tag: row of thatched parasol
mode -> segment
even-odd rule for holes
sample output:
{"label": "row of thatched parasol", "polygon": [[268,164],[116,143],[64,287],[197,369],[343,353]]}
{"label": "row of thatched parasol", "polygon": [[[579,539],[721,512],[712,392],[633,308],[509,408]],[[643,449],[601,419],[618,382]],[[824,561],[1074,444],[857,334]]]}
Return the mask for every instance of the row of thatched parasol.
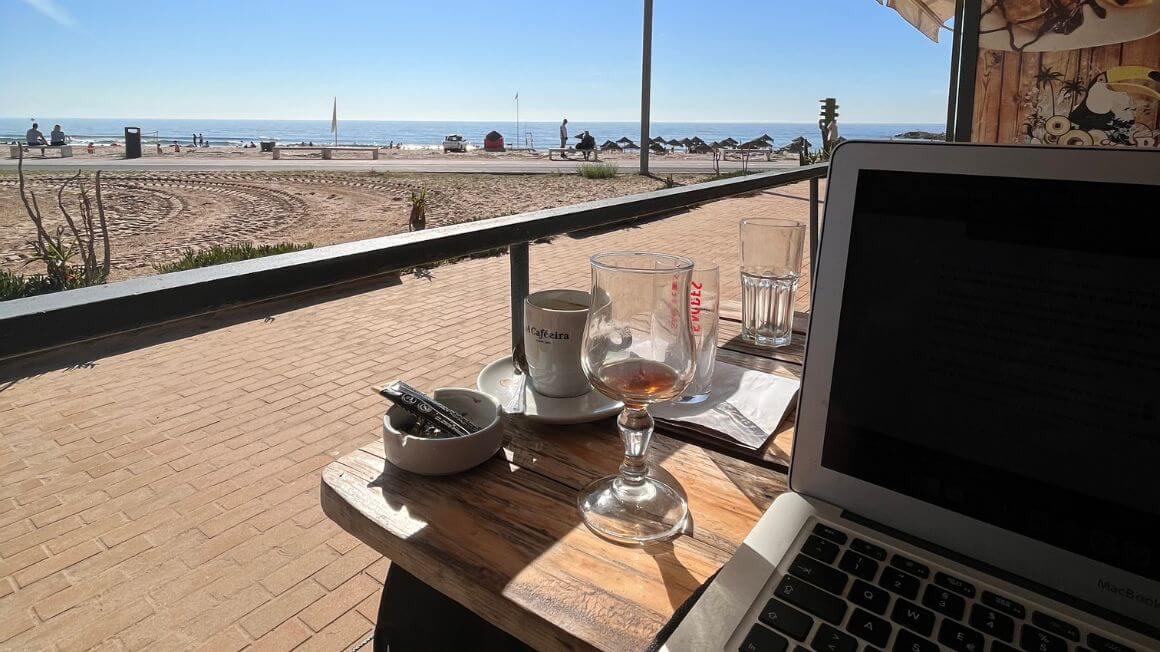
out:
{"label": "row of thatched parasol", "polygon": [[[752,149],[772,146],[774,139],[767,134],[763,135],[749,141],[742,143],[732,138],[726,138],[720,141],[708,142],[696,136],[679,140],[675,139],[665,139],[661,137],[655,137],[650,140],[650,149],[657,151],[662,151],[666,148],[684,147],[688,153],[707,153],[717,148],[733,148]],[[618,151],[628,149],[639,149],[638,145],[626,136],[616,141],[607,140],[599,148],[605,151]]]}

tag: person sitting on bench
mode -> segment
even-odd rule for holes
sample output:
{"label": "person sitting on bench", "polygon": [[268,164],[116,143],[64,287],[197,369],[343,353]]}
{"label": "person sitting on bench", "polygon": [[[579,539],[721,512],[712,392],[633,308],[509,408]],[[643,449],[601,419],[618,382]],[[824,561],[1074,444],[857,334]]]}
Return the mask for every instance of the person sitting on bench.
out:
{"label": "person sitting on bench", "polygon": [[590,155],[595,151],[595,139],[588,131],[584,131],[578,137],[579,141],[575,147],[577,151],[582,152],[585,160],[589,160]]}
{"label": "person sitting on bench", "polygon": [[59,124],[55,125],[50,135],[50,144],[53,146],[62,146],[67,144],[67,137]]}
{"label": "person sitting on bench", "polygon": [[35,146],[46,145],[48,144],[43,134],[39,131],[37,123],[33,123],[31,128],[26,133],[26,143],[30,146]]}

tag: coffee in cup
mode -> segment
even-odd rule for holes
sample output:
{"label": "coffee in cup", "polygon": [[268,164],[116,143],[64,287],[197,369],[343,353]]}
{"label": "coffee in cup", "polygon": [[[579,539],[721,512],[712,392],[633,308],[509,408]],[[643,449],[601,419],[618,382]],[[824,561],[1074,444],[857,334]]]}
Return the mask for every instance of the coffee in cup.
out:
{"label": "coffee in cup", "polygon": [[581,343],[590,302],[590,293],[576,290],[546,290],[529,295],[524,301],[524,346],[532,388],[538,394],[549,397],[562,398],[580,396],[589,392],[591,388],[580,360]]}

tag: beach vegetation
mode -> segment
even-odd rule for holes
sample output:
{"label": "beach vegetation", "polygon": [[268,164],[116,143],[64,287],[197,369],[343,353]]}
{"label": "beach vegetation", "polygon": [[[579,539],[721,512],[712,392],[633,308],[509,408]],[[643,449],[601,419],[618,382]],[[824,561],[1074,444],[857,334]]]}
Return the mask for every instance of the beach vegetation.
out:
{"label": "beach vegetation", "polygon": [[154,264],[153,268],[159,273],[167,273],[187,270],[293,252],[311,249],[314,245],[310,243],[299,244],[293,243],[284,243],[256,245],[250,241],[228,245],[216,245],[200,250],[186,249],[179,259],[166,263]]}
{"label": "beach vegetation", "polygon": [[593,163],[585,163],[578,166],[577,168],[579,175],[587,179],[606,179],[615,178],[618,173],[618,169],[616,165],[608,162],[597,162]]}
{"label": "beach vegetation", "polygon": [[426,225],[426,213],[428,205],[427,190],[411,191],[411,208],[409,222],[409,231],[416,231],[425,229]]}
{"label": "beach vegetation", "polygon": [[[97,170],[93,184],[95,193],[91,195],[80,170],[66,181],[56,190],[56,204],[65,222],[54,229],[48,226],[35,192],[27,186],[23,168],[23,154],[21,151],[17,165],[19,195],[27,216],[36,229],[36,239],[28,244],[34,249],[32,259],[45,265],[45,274],[28,277],[24,288],[38,288],[51,291],[101,284],[107,280],[110,267],[110,240],[102,196],[101,173]],[[78,197],[77,205],[70,211],[65,198],[65,191],[75,185]],[[14,278],[26,278],[9,274],[8,281],[20,285]]]}
{"label": "beach vegetation", "polygon": [[43,274],[35,274],[26,276],[0,269],[0,301],[4,301],[46,294],[64,290],[82,287],[79,276],[74,276],[65,281],[63,285],[61,280],[52,278]]}

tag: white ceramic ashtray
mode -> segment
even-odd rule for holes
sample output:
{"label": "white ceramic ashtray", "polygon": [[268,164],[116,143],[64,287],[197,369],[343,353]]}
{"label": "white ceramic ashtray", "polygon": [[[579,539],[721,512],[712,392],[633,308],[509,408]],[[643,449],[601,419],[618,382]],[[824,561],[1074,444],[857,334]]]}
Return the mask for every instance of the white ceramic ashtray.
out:
{"label": "white ceramic ashtray", "polygon": [[418,437],[408,434],[415,421],[415,417],[398,406],[392,406],[383,418],[385,457],[392,465],[410,472],[426,475],[446,475],[458,473],[479,465],[496,453],[502,445],[503,431],[499,402],[486,394],[465,388],[442,388],[434,390],[433,399],[462,414],[481,429],[467,436],[434,439]]}

